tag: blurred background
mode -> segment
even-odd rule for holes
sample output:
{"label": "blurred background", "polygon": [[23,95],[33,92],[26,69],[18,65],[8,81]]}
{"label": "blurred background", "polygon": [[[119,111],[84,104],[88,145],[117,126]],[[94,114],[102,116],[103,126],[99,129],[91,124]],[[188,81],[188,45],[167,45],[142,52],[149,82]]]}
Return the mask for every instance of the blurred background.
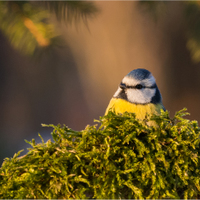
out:
{"label": "blurred background", "polygon": [[34,138],[40,143],[39,132],[45,140],[51,138],[51,128],[42,128],[41,123],[50,124],[65,124],[75,130],[83,130],[87,124],[94,125],[93,120],[103,115],[111,97],[115,92],[122,78],[133,69],[140,68],[145,68],[151,71],[155,77],[163,98],[163,104],[173,117],[174,113],[185,107],[192,114],[187,118],[200,121],[200,62],[200,7],[199,2],[169,2],[157,1],[153,2],[127,1],[63,1],[49,2],[19,1],[0,2],[0,86],[1,90],[0,101],[1,118],[0,123],[0,163],[6,157],[12,157],[14,153],[22,149],[26,149],[29,145],[25,143],[24,139],[30,140]]}

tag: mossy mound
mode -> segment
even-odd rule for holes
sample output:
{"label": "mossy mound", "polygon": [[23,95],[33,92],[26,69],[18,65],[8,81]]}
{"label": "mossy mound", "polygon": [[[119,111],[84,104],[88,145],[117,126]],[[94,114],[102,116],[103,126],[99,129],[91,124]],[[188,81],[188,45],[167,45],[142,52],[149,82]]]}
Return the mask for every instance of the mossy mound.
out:
{"label": "mossy mound", "polygon": [[78,132],[72,130],[65,126],[48,125],[54,129],[52,133],[53,141],[49,141],[36,144],[34,140],[29,143],[33,146],[25,156],[19,157],[19,152],[10,159],[6,158],[0,170],[0,198],[16,198],[20,199],[29,198],[36,198],[40,199],[49,198],[74,198],[89,199],[93,198],[100,199],[117,199],[168,198],[200,198],[200,158],[199,154],[200,134],[200,129],[196,121],[190,121],[183,118],[187,113],[183,110],[176,113],[173,119],[170,119],[168,112],[164,112],[159,116],[150,117],[159,125],[154,127],[149,126],[135,119],[135,114],[127,113],[120,115],[110,112],[105,116],[101,117],[99,121],[100,127],[94,126],[87,126],[85,130]]}

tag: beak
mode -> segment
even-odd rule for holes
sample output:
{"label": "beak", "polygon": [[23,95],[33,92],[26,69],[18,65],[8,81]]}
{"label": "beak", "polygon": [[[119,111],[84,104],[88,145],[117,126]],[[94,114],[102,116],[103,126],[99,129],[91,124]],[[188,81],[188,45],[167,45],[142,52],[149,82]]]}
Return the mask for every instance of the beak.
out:
{"label": "beak", "polygon": [[120,83],[119,87],[123,90],[125,90],[126,89],[126,85],[122,83]]}

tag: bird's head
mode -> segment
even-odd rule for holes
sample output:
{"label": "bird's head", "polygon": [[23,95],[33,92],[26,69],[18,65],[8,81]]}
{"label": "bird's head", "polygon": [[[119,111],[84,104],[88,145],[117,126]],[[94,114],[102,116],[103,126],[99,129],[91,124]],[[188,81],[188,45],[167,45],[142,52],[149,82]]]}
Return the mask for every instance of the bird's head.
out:
{"label": "bird's head", "polygon": [[156,84],[155,79],[152,74],[148,70],[139,68],[132,71],[125,76],[122,80],[116,92],[113,97],[116,98],[120,98],[136,104],[145,104],[152,103],[156,104],[157,103],[161,103],[162,101],[161,95]]}

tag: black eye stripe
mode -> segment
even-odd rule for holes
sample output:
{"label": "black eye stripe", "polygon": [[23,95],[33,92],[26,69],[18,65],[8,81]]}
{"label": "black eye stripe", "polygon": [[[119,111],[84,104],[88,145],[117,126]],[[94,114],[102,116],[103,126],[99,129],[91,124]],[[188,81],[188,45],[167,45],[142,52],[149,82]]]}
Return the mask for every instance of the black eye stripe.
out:
{"label": "black eye stripe", "polygon": [[148,88],[140,84],[139,84],[135,86],[126,86],[126,88],[137,89]]}
{"label": "black eye stripe", "polygon": [[156,88],[156,85],[149,86],[149,87],[139,84],[138,84],[134,86],[130,86],[123,83],[120,83],[120,88],[123,89],[130,89],[128,88],[133,89],[140,89],[147,88],[151,89]]}
{"label": "black eye stripe", "polygon": [[144,88],[146,87],[140,84],[138,84],[134,86],[127,86],[127,88],[140,89]]}
{"label": "black eye stripe", "polygon": [[138,84],[134,87],[137,89],[141,89],[145,87],[144,86],[140,84]]}

